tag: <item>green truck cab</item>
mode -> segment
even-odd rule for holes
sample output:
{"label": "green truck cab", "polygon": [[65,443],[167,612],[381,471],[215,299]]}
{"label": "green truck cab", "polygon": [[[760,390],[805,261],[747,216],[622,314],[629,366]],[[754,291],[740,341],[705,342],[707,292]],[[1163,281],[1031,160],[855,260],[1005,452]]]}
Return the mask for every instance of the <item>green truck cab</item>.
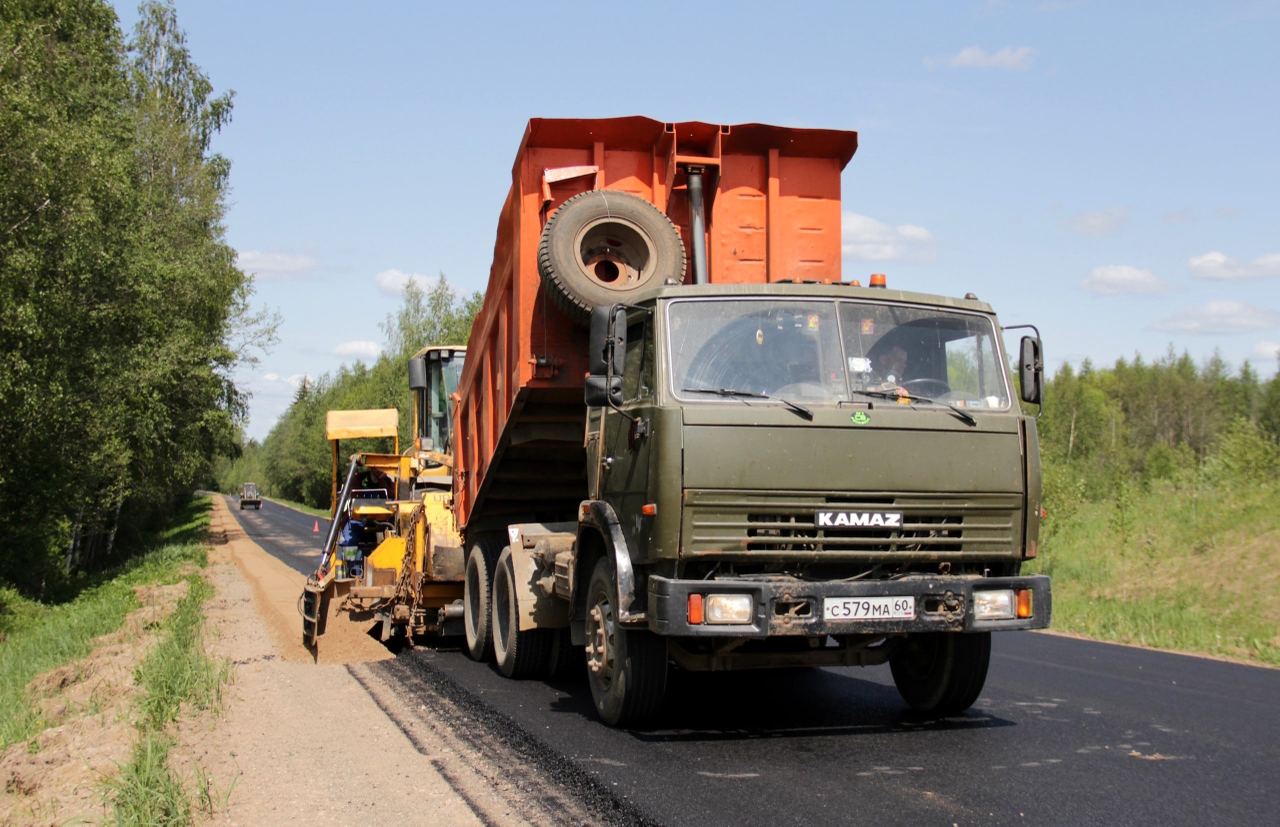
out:
{"label": "green truck cab", "polygon": [[598,306],[592,316],[586,438],[589,500],[583,503],[577,545],[604,542],[617,582],[574,590],[594,693],[604,719],[625,720],[653,707],[660,681],[640,675],[665,668],[665,659],[690,670],[890,663],[896,685],[910,705],[927,713],[950,714],[971,706],[983,688],[993,631],[1045,628],[1052,612],[1049,578],[1021,575],[1022,562],[1036,553],[1040,514],[1040,471],[1036,421],[1018,402],[1039,403],[1043,370],[1038,337],[1024,337],[1018,358],[1019,383],[1012,381],[1000,326],[991,308],[981,301],[834,284],[685,285],[658,291],[629,305]]}

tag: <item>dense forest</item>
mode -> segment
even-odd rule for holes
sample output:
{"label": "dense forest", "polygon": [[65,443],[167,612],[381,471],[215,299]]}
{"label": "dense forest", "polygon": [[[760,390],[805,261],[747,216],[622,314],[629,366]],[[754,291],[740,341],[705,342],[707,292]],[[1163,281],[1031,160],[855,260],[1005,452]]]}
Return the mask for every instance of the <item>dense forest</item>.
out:
{"label": "dense forest", "polygon": [[[385,350],[372,365],[358,364],[300,385],[289,407],[262,443],[248,439],[218,469],[220,489],[231,493],[244,481],[258,482],[269,495],[317,507],[329,507],[331,479],[330,452],[325,437],[325,415],[328,410],[382,408],[399,409],[401,445],[409,444],[409,427],[408,358],[426,345],[465,345],[484,295],[477,293],[461,298],[443,275],[424,288],[412,280],[406,286],[400,309],[387,318],[383,326]],[[363,447],[370,450],[379,448],[371,443]],[[380,450],[391,450],[389,443]]]}
{"label": "dense forest", "polygon": [[272,320],[250,312],[251,282],[237,267],[223,230],[229,163],[211,150],[211,141],[231,118],[232,95],[218,94],[190,56],[172,4],[147,1],[131,38],[123,36],[115,12],[105,0],[6,0],[0,3],[0,440],[0,527],[9,551],[0,558],[0,577],[34,594],[53,596],[80,573],[102,567],[211,474],[213,460],[233,448],[245,400],[229,378],[234,367],[273,336]]}
{"label": "dense forest", "polygon": [[1274,481],[1280,472],[1280,373],[1264,383],[1246,361],[1235,373],[1217,355],[1199,366],[1186,354],[1178,355],[1172,350],[1153,362],[1119,359],[1109,368],[1097,369],[1087,361],[1076,369],[1067,364],[1046,385],[1046,407],[1039,423],[1049,535],[1085,501],[1115,500],[1121,510],[1135,492],[1148,491],[1158,482],[1193,483],[1242,483]]}

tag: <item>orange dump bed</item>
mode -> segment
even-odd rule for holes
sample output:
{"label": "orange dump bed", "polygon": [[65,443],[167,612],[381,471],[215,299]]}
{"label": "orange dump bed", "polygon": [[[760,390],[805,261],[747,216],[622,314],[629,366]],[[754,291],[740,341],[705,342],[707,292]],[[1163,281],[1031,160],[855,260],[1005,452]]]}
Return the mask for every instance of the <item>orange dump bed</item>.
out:
{"label": "orange dump bed", "polygon": [[[748,124],[665,123],[641,117],[601,119],[531,119],[513,165],[511,188],[500,216],[485,302],[472,330],[455,419],[455,509],[459,524],[469,531],[496,529],[511,521],[573,519],[577,502],[586,496],[582,388],[586,368],[586,328],[558,308],[538,272],[538,247],[545,223],[568,198],[592,189],[616,190],[638,196],[664,212],[675,225],[692,262],[687,168],[704,169],[707,269],[710,283],[760,283],[783,280],[839,281],[841,277],[840,173],[856,150],[857,133]],[[691,266],[684,281],[695,279]]]}

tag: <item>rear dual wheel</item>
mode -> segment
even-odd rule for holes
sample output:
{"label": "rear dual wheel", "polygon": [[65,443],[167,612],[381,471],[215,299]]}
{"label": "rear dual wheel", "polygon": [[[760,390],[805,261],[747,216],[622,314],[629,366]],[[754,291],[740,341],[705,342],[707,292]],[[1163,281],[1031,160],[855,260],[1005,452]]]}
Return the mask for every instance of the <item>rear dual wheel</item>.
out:
{"label": "rear dual wheel", "polygon": [[521,630],[516,595],[516,578],[513,558],[509,546],[502,551],[497,561],[493,579],[491,606],[492,612],[491,624],[492,642],[496,664],[504,676],[517,679],[549,677],[555,665],[552,658],[559,630],[538,628]]}
{"label": "rear dual wheel", "polygon": [[467,556],[464,573],[464,637],[467,654],[475,661],[485,661],[492,649],[492,585],[497,556],[493,543],[486,538],[481,538],[471,546]]}

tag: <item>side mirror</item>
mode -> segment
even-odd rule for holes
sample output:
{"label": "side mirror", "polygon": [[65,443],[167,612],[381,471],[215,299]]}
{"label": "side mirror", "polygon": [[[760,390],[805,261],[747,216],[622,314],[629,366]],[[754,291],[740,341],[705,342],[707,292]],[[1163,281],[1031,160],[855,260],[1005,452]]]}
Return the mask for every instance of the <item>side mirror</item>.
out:
{"label": "side mirror", "polygon": [[622,377],[616,373],[620,355],[626,351],[626,309],[619,305],[600,305],[593,308],[590,321],[588,365],[589,374],[584,385],[584,402],[589,407],[618,406],[623,402]]}
{"label": "side mirror", "polygon": [[621,376],[587,375],[584,386],[584,400],[586,405],[590,407],[616,406],[621,404],[623,400],[623,388]]}
{"label": "side mirror", "polygon": [[1041,341],[1037,337],[1025,336],[1021,340],[1019,366],[1020,394],[1022,400],[1027,403],[1041,405],[1043,394],[1043,358]]}
{"label": "side mirror", "polygon": [[409,387],[413,390],[417,390],[426,389],[428,385],[426,362],[425,358],[410,358],[408,365],[409,381]]}
{"label": "side mirror", "polygon": [[625,309],[617,305],[600,305],[593,308],[590,319],[588,372],[593,375],[608,375],[612,365],[616,365],[614,354],[625,350],[626,338],[626,326]]}

